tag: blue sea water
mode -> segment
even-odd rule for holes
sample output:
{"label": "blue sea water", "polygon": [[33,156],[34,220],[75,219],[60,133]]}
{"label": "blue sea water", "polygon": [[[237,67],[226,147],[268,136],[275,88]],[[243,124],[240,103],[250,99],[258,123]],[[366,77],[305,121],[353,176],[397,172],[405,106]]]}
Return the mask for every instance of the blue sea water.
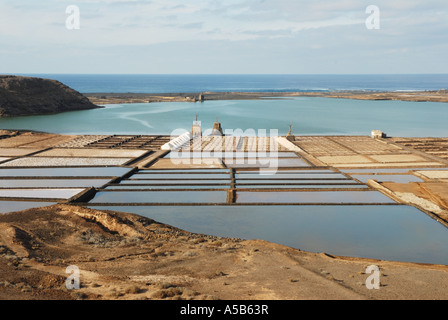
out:
{"label": "blue sea water", "polygon": [[366,75],[209,75],[205,74],[201,75],[118,75],[110,74],[106,75],[84,74],[22,74],[28,76],[33,76],[58,80],[82,93],[125,93],[129,92],[136,93],[160,93],[183,92],[188,93],[208,91],[227,92],[279,92],[312,91],[352,90],[392,91],[423,90],[436,90],[448,88],[448,74]]}

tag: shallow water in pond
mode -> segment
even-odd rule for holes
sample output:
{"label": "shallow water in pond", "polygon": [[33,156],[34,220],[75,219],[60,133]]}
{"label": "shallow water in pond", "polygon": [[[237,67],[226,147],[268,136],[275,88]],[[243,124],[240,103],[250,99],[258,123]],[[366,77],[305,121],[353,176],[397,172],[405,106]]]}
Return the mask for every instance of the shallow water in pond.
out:
{"label": "shallow water in pond", "polygon": [[198,184],[213,184],[220,183],[224,184],[226,183],[230,183],[230,179],[224,180],[171,180],[147,180],[139,179],[137,180],[124,180],[119,184],[124,185],[145,184],[149,185],[160,184],[189,184],[193,185]]}
{"label": "shallow water in pond", "polygon": [[98,188],[104,185],[110,181],[109,179],[51,179],[0,179],[0,188],[26,188],[33,187],[44,188],[67,187],[93,187]]}
{"label": "shallow water in pond", "polygon": [[288,173],[274,174],[269,176],[250,173],[237,173],[235,176],[236,179],[348,179],[347,177],[341,174],[335,173],[327,173],[329,174],[321,173]]}
{"label": "shallow water in pond", "polygon": [[101,192],[97,193],[93,200],[89,203],[225,203],[227,198],[227,192],[223,191],[112,191],[108,192]]}
{"label": "shallow water in pond", "polygon": [[9,198],[26,198],[35,199],[33,198],[40,199],[68,199],[78,194],[85,189],[0,189],[0,197]]}
{"label": "shallow water in pond", "polygon": [[355,184],[332,185],[271,185],[247,185],[237,184],[236,188],[243,189],[241,188],[260,189],[345,189],[349,188],[350,189],[367,189],[368,187],[367,185]]}
{"label": "shallow water in pond", "polygon": [[298,180],[276,179],[257,179],[253,180],[245,179],[238,179],[237,178],[236,183],[253,184],[314,184],[318,183],[321,184],[325,183],[346,184],[360,184],[354,180],[331,180],[333,179],[325,180],[314,180],[316,179],[310,180]]}
{"label": "shallow water in pond", "polygon": [[131,179],[146,180],[153,179],[157,180],[164,179],[189,179],[187,180],[196,179],[225,179],[229,180],[230,178],[230,174],[193,174],[195,173],[188,174],[184,174],[180,173],[178,174],[172,173],[174,174],[136,174],[131,177]]}
{"label": "shallow water in pond", "polygon": [[35,208],[53,205],[57,203],[51,202],[46,202],[24,201],[0,201],[0,213],[5,213],[14,212]]}
{"label": "shallow water in pond", "polygon": [[36,168],[14,169],[0,169],[0,177],[112,177],[121,176],[130,171],[130,168],[116,167],[91,167],[87,168]]}
{"label": "shallow water in pond", "polygon": [[401,168],[375,169],[372,168],[368,169],[361,169],[354,168],[350,169],[340,169],[341,172],[348,173],[370,173],[374,174],[383,173],[407,173],[410,171],[419,171],[423,170],[423,171],[444,170],[448,170],[448,168]]}
{"label": "shallow water in pond", "polygon": [[107,190],[137,190],[135,191],[142,190],[173,189],[230,189],[230,185],[161,185],[145,186],[125,185],[121,184],[123,185],[113,186],[109,186],[104,189]]}
{"label": "shallow water in pond", "polygon": [[400,183],[419,182],[423,182],[423,180],[416,176],[410,174],[406,175],[352,175],[350,176],[362,182],[366,183],[371,179],[376,180],[380,182],[391,182]]}
{"label": "shallow water in pond", "polygon": [[178,170],[174,169],[167,169],[163,170],[159,169],[150,169],[146,170],[140,170],[138,173],[144,174],[161,173],[169,174],[174,173],[198,173],[202,174],[217,173],[230,173],[230,169],[182,169]]}
{"label": "shallow water in pond", "polygon": [[396,202],[376,191],[309,191],[297,192],[293,191],[285,192],[274,192],[266,191],[252,192],[238,191],[236,201],[238,203],[305,203],[303,204],[312,203],[329,203],[333,204],[344,203],[365,203],[369,204],[384,203],[394,203]]}
{"label": "shallow water in pond", "polygon": [[199,206],[160,206],[123,206],[91,207],[97,209],[103,209],[134,213],[192,232],[218,236],[248,239],[261,239],[312,252],[324,252],[337,255],[425,263],[448,264],[448,233],[446,228],[417,209],[409,206],[368,206]]}

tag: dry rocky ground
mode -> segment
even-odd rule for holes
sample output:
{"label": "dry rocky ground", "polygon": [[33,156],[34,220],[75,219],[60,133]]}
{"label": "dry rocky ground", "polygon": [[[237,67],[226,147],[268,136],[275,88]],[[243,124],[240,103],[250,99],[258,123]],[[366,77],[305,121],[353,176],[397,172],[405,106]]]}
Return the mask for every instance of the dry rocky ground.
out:
{"label": "dry rocky ground", "polygon": [[[309,253],[264,241],[221,238],[191,233],[133,214],[94,210],[70,205],[57,205],[49,207],[33,209],[21,212],[0,215],[0,299],[39,300],[55,299],[60,300],[86,299],[95,300],[173,300],[257,300],[398,299],[448,299],[448,266],[419,264],[338,257],[323,253]],[[367,289],[366,281],[370,275],[365,273],[368,265],[377,265],[380,269],[380,289]],[[66,267],[76,265],[80,271],[80,289],[67,290],[65,282],[71,274],[66,272]]]}
{"label": "dry rocky ground", "polygon": [[83,110],[99,108],[89,101],[85,96],[56,80],[10,75],[0,75],[0,117],[6,117],[26,115],[49,114],[77,110]]}

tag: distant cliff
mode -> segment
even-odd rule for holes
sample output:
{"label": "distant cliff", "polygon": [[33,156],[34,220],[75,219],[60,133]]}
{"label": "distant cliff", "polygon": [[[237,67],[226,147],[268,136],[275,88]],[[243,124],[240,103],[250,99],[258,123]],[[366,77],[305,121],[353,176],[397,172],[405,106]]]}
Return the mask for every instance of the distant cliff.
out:
{"label": "distant cliff", "polygon": [[30,77],[4,75],[0,75],[0,117],[6,117],[26,115],[33,115],[57,113],[69,111],[99,108],[83,95],[58,81],[54,80]]}

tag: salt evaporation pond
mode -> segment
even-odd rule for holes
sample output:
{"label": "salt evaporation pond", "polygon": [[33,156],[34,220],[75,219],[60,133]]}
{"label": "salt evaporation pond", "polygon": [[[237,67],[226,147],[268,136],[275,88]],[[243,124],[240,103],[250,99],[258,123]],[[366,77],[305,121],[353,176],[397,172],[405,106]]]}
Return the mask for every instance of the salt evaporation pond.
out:
{"label": "salt evaporation pond", "polygon": [[340,206],[110,206],[102,207],[92,206],[93,209],[110,210],[135,213],[191,232],[218,236],[248,239],[261,239],[312,252],[324,252],[336,255],[423,263],[448,264],[448,234],[446,228],[414,207],[402,205],[382,206],[365,205],[359,206]]}

